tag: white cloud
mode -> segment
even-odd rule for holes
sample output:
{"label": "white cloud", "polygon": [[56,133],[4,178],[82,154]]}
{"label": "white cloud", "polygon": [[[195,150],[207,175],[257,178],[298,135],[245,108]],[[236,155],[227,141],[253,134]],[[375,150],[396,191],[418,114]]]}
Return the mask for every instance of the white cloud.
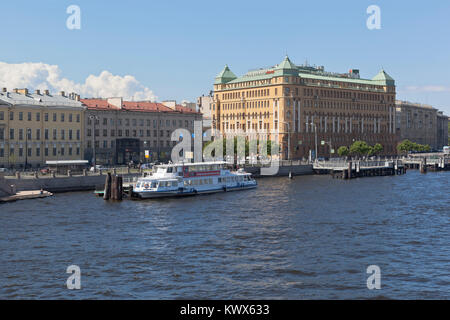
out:
{"label": "white cloud", "polygon": [[98,76],[94,75],[90,75],[85,79],[84,83],[77,83],[66,78],[61,77],[61,71],[59,66],[42,63],[28,63],[12,64],[0,62],[0,87],[5,87],[9,90],[16,88],[28,88],[31,90],[38,89],[43,90],[48,89],[54,93],[59,91],[74,92],[79,94],[83,97],[123,97],[130,100],[148,100],[155,101],[157,98],[151,90],[143,85],[134,77],[130,75],[123,76],[114,75],[108,71],[102,71]]}
{"label": "white cloud", "polygon": [[428,85],[424,86],[409,86],[405,87],[406,92],[407,91],[420,92],[450,92],[450,87],[448,87],[440,85]]}

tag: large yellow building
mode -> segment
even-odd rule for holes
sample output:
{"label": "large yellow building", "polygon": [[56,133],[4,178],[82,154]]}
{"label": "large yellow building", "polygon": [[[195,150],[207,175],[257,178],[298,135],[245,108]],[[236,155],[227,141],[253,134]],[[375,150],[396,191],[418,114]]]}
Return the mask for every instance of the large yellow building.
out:
{"label": "large yellow building", "polygon": [[84,107],[80,101],[79,96],[73,93],[67,96],[62,92],[57,95],[51,95],[48,90],[41,92],[37,90],[32,94],[26,89],[15,89],[10,93],[4,87],[0,93],[0,167],[14,168],[35,167],[44,167],[47,160],[83,160],[83,147],[82,142],[84,117]]}
{"label": "large yellow building", "polygon": [[352,70],[348,73],[342,74],[326,72],[323,67],[312,67],[307,65],[297,66],[287,57],[279,64],[270,68],[251,71],[240,77],[236,77],[226,65],[222,71],[215,79],[212,117],[214,130],[220,130],[224,136],[262,134],[267,134],[269,138],[276,135],[281,148],[281,157],[292,159],[307,157],[317,148],[318,156],[332,157],[331,151],[341,146],[350,146],[354,140],[364,140],[370,144],[381,143],[384,148],[383,154],[391,155],[396,153],[395,117],[395,82],[383,69],[372,79],[360,79],[359,70]]}

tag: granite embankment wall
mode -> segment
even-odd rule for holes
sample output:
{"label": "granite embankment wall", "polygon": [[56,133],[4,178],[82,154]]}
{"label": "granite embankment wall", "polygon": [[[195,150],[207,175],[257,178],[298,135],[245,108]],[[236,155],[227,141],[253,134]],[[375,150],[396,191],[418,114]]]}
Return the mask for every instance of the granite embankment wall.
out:
{"label": "granite embankment wall", "polygon": [[278,172],[276,174],[272,175],[261,175],[261,168],[259,167],[254,167],[248,166],[250,167],[244,167],[245,171],[251,173],[255,177],[260,177],[281,176],[288,176],[290,171],[294,176],[297,175],[305,175],[312,174],[314,173],[312,165],[293,165],[291,166],[287,165],[283,165],[278,168]]}
{"label": "granite embankment wall", "polygon": [[[3,188],[0,187],[0,190],[7,189],[11,190],[11,185],[15,185],[16,191],[38,190],[42,189],[51,192],[55,193],[59,192],[80,191],[95,190],[96,187],[103,186],[105,182],[106,175],[95,175],[91,176],[78,176],[66,177],[44,178],[23,178],[19,179],[15,178],[9,178],[5,179]],[[139,174],[128,174],[122,175],[124,179],[136,177]],[[2,185],[0,181],[0,186]]]}
{"label": "granite embankment wall", "polygon": [[0,198],[12,195],[11,187],[10,186],[2,176],[0,176]]}

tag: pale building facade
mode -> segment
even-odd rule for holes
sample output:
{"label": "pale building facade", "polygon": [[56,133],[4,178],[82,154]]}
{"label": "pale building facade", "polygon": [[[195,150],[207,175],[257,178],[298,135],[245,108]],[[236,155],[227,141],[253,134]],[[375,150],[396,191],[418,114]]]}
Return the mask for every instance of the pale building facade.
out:
{"label": "pale building facade", "polygon": [[[93,162],[95,147],[96,164],[126,164],[132,161],[136,163],[140,162],[144,163],[157,160],[164,161],[170,160],[172,147],[178,142],[171,140],[171,135],[174,130],[179,128],[186,129],[193,133],[195,120],[201,120],[201,114],[174,103],[168,106],[161,103],[124,101],[120,98],[110,98],[106,99],[81,99],[86,108],[84,138],[86,147],[84,151],[85,159]],[[149,158],[144,157],[147,150]]]}
{"label": "pale building facade", "polygon": [[398,137],[400,141],[406,139],[419,144],[428,145],[434,150],[441,150],[443,146],[447,145],[446,138],[448,134],[448,117],[443,115],[442,113],[432,106],[404,101],[396,101],[396,116],[397,120],[396,127]]}
{"label": "pale building facade", "polygon": [[[340,146],[349,146],[356,140],[363,140],[370,144],[381,143],[384,148],[383,153],[387,155],[396,154],[395,114],[395,82],[383,69],[372,79],[360,79],[359,70],[352,70],[348,73],[342,74],[326,72],[323,67],[297,66],[286,57],[280,64],[270,68],[251,71],[240,77],[235,76],[227,65],[215,79],[212,112],[213,128],[219,130],[227,136],[241,134],[266,134],[270,136],[278,136],[278,141],[281,148],[281,157],[292,159],[306,157],[315,150],[317,133],[317,145],[318,156],[329,157],[332,149],[336,149]],[[325,142],[322,146],[321,141]]]}
{"label": "pale building facade", "polygon": [[0,93],[0,167],[15,168],[43,167],[48,160],[83,160],[83,143],[82,138],[84,109],[78,95],[72,93],[67,96],[63,91],[57,95],[53,95],[47,90],[42,92],[38,90],[32,93],[25,89],[14,89],[11,93],[4,87]]}

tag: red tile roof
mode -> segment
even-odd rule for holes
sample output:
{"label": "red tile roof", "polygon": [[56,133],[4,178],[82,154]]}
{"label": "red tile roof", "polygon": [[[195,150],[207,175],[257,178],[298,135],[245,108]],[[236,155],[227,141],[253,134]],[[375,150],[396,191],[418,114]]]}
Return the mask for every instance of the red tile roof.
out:
{"label": "red tile roof", "polygon": [[81,99],[81,102],[90,110],[120,110],[140,112],[168,112],[191,113],[199,113],[195,111],[177,104],[174,110],[160,103],[141,101],[136,102],[132,101],[123,101],[122,108],[113,105],[108,103],[107,99]]}

